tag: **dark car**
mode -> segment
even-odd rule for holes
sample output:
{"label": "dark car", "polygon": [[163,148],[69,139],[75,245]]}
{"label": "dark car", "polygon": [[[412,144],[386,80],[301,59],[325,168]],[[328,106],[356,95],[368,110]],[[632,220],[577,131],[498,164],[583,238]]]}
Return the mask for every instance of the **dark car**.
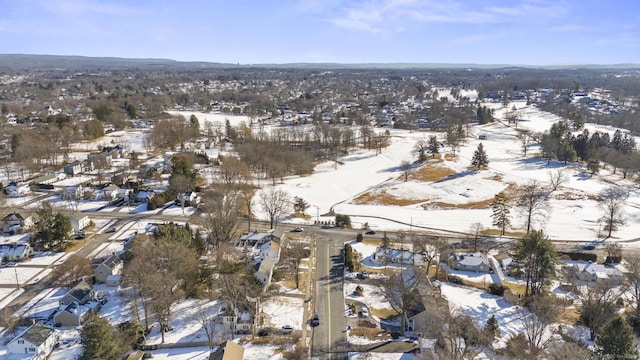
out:
{"label": "dark car", "polygon": [[302,232],[304,231],[302,227],[296,227],[290,231],[294,232]]}
{"label": "dark car", "polygon": [[594,250],[597,248],[593,245],[587,245],[582,248],[585,250]]}
{"label": "dark car", "polygon": [[373,230],[369,230],[364,233],[367,235],[374,235],[377,233]]}
{"label": "dark car", "polygon": [[311,322],[311,325],[314,326],[318,326],[320,323],[318,314],[314,314],[314,316]]}

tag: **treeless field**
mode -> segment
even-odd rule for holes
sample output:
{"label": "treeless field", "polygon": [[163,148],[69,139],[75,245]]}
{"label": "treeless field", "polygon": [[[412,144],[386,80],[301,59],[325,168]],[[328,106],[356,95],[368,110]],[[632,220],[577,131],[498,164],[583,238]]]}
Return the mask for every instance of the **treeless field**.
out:
{"label": "treeless field", "polygon": [[426,199],[407,199],[399,198],[387,193],[387,190],[384,189],[377,192],[370,191],[362,194],[353,200],[353,204],[376,204],[388,206],[388,205],[403,206],[418,204],[427,201]]}
{"label": "treeless field", "polygon": [[409,175],[409,179],[411,180],[428,182],[437,181],[441,180],[456,173],[455,171],[449,168],[441,166],[424,166],[417,170],[413,172]]}
{"label": "treeless field", "polygon": [[460,204],[453,204],[441,202],[431,202],[423,204],[422,207],[426,210],[435,208],[440,209],[482,209],[489,208],[491,203],[494,199],[487,199],[482,201],[472,202]]}

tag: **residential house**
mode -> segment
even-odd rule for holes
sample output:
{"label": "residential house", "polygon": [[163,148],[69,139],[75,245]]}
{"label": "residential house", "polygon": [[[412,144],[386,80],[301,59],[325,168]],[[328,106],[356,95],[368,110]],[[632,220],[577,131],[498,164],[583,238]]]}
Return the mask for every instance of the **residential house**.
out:
{"label": "residential house", "polygon": [[81,281],[68,292],[60,301],[60,305],[67,305],[73,303],[84,304],[95,299],[95,294],[93,289],[91,285],[84,281]]}
{"label": "residential house", "polygon": [[62,180],[66,178],[66,174],[62,173],[50,173],[41,176],[35,179],[30,182],[30,185],[50,185],[58,181]]}
{"label": "residential house", "polygon": [[464,271],[481,272],[489,273],[493,270],[486,255],[478,252],[474,253],[459,253],[453,252],[450,256],[448,260],[448,264],[451,269]]}
{"label": "residential house", "polygon": [[281,242],[284,236],[284,230],[280,229],[276,229],[265,232],[260,232],[256,231],[241,235],[239,239],[236,243],[237,246],[248,248],[262,245],[269,241],[274,241]]}
{"label": "residential house", "polygon": [[442,335],[442,327],[449,312],[449,306],[447,300],[441,296],[440,286],[431,282],[421,268],[410,267],[404,271],[410,273],[415,271],[417,285],[415,290],[417,295],[410,298],[414,299],[408,305],[406,315],[406,330],[422,338],[437,339]]}
{"label": "residential house", "polygon": [[190,192],[179,193],[176,197],[175,202],[176,205],[180,205],[184,204],[186,206],[195,206],[199,204],[201,200],[197,193],[192,191],[188,191]]}
{"label": "residential house", "polygon": [[209,354],[209,360],[242,360],[244,356],[244,348],[240,345],[234,342],[230,341],[225,341],[217,347],[214,351]]}
{"label": "residential house", "polygon": [[102,196],[105,201],[111,201],[116,199],[119,191],[120,189],[119,187],[113,184],[110,184],[102,189]]}
{"label": "residential house", "polygon": [[267,290],[271,283],[274,268],[278,260],[268,257],[258,263],[256,272],[254,274],[259,281],[263,284],[263,292]]}
{"label": "residential house", "polygon": [[31,257],[34,252],[32,247],[27,243],[20,244],[16,243],[11,243],[9,244],[0,244],[0,262],[15,262],[22,261]]}
{"label": "residential house", "polygon": [[64,326],[73,327],[80,326],[88,314],[92,311],[96,311],[99,307],[99,303],[95,301],[89,301],[84,304],[81,304],[74,302],[67,304],[62,304],[54,315],[53,319],[55,326]]}
{"label": "residential house", "polygon": [[577,262],[570,266],[569,268],[574,277],[579,280],[589,282],[609,282],[618,285],[624,283],[625,279],[625,275],[618,269],[590,262]]}
{"label": "residential house", "polygon": [[73,176],[78,174],[82,172],[83,170],[83,166],[81,162],[77,161],[68,164],[63,167],[63,171],[65,174]]}
{"label": "residential house", "polygon": [[91,221],[88,215],[78,212],[76,212],[68,216],[72,227],[75,232],[82,230],[88,226],[90,225]]}
{"label": "residential house", "polygon": [[109,153],[105,152],[99,153],[92,153],[88,154],[87,159],[89,163],[89,166],[91,170],[99,169],[103,169],[108,167],[111,165],[112,157]]}
{"label": "residential house", "polygon": [[153,190],[140,190],[136,193],[135,197],[135,201],[138,202],[142,203],[146,203],[151,199],[157,195],[155,191]]}
{"label": "residential house", "polygon": [[[113,284],[117,280],[117,284],[115,286],[119,286],[119,277],[121,273],[123,266],[122,260],[119,255],[113,254],[106,259],[95,268],[94,273],[96,282],[107,283],[107,279],[108,281],[111,276],[110,283]],[[117,275],[117,279],[112,277]]]}
{"label": "residential house", "polygon": [[54,329],[37,321],[36,323],[31,326],[8,343],[6,347],[9,354],[21,354],[29,356],[25,359],[34,360],[43,360],[47,359],[58,341],[59,333]]}
{"label": "residential house", "polygon": [[22,215],[19,213],[14,212],[5,216],[2,220],[2,231],[5,233],[20,233],[30,228],[35,224],[31,215]]}
{"label": "residential house", "polygon": [[414,253],[410,251],[406,250],[389,248],[377,247],[375,252],[372,257],[373,261],[380,264],[391,264],[414,265],[423,265],[424,261],[424,254],[420,253]]}
{"label": "residential house", "polygon": [[61,194],[61,200],[79,200],[83,198],[84,190],[84,188],[80,185],[76,185],[78,186],[66,186]]}
{"label": "residential house", "polygon": [[277,264],[278,263],[281,250],[281,245],[277,242],[272,240],[266,243],[261,246],[259,256],[258,255],[259,261],[263,261],[264,259],[269,258],[274,259]]}
{"label": "residential house", "polygon": [[107,146],[103,147],[102,151],[108,154],[113,158],[111,159],[118,159],[124,157],[126,154],[124,148],[119,145],[114,145],[116,146]]}
{"label": "residential house", "polygon": [[241,311],[239,314],[237,311],[227,310],[221,317],[222,325],[226,331],[232,331],[236,334],[250,334],[253,322],[252,321],[252,317],[248,311]]}
{"label": "residential house", "polygon": [[19,184],[15,182],[10,182],[3,189],[5,193],[8,197],[14,198],[19,197],[24,195],[30,191],[29,186],[26,184]]}

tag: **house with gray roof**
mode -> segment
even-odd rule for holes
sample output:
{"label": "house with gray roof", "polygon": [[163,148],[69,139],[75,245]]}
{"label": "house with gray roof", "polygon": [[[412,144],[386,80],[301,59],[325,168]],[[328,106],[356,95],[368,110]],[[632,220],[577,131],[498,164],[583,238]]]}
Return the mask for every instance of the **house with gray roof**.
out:
{"label": "house with gray roof", "polygon": [[449,257],[448,264],[451,269],[464,271],[479,272],[489,273],[493,270],[486,255],[478,252],[474,253],[461,253],[453,252]]}
{"label": "house with gray roof", "polygon": [[26,356],[22,359],[37,360],[45,360],[50,355],[58,341],[59,333],[54,329],[39,322],[37,322],[10,341],[6,346],[8,354],[21,354]]}
{"label": "house with gray roof", "polygon": [[84,304],[95,299],[95,294],[93,289],[91,285],[84,281],[81,281],[68,292],[60,301],[61,305],[67,305],[71,303],[75,302],[79,304]]}
{"label": "house with gray roof", "polygon": [[122,260],[118,254],[115,254],[110,256],[97,266],[94,271],[95,278],[96,282],[106,283],[110,276],[120,275],[123,267],[123,263]]}

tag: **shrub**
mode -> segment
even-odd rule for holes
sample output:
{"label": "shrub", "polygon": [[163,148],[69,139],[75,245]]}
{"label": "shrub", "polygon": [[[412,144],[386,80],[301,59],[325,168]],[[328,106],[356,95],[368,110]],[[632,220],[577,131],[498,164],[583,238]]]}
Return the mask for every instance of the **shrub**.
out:
{"label": "shrub", "polygon": [[349,215],[336,214],[335,219],[336,226],[340,227],[344,227],[351,228],[351,221]]}
{"label": "shrub", "polygon": [[450,283],[464,285],[464,283],[463,279],[457,276],[453,275],[452,276],[448,276],[448,280]]}
{"label": "shrub", "polygon": [[358,285],[355,289],[354,293],[352,293],[356,296],[363,296],[364,294],[364,290],[362,286]]}
{"label": "shrub", "polygon": [[590,261],[595,263],[597,260],[597,255],[592,253],[574,252],[560,252],[557,254],[561,256],[563,255],[567,255],[570,259],[575,261],[577,260]]}
{"label": "shrub", "polygon": [[356,236],[356,241],[358,242],[362,242],[363,240],[363,235],[362,233],[358,233]]}
{"label": "shrub", "polygon": [[506,287],[505,286],[493,283],[489,286],[489,292],[494,295],[503,296],[506,289]]}

